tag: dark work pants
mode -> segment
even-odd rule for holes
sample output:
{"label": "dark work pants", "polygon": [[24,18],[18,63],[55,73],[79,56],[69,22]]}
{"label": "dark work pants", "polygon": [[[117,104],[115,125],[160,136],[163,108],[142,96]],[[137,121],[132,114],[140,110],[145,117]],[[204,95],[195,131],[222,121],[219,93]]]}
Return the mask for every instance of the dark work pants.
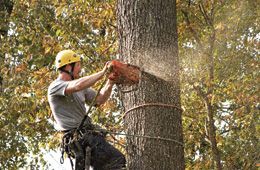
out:
{"label": "dark work pants", "polygon": [[88,145],[91,149],[91,155],[90,164],[94,169],[95,170],[119,170],[125,167],[126,161],[124,155],[118,150],[106,141],[102,134],[96,133],[85,133],[82,138],[83,139],[80,139],[78,144],[80,144],[81,148],[77,147],[75,148],[74,146],[74,150],[76,158],[76,170],[84,170],[85,164],[85,156],[86,154],[85,149]]}

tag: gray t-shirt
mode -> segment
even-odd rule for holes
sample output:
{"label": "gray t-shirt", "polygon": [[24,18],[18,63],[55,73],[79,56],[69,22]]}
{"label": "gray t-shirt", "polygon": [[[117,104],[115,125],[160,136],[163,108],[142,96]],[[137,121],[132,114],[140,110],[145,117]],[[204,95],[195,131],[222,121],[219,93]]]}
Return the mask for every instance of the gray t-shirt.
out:
{"label": "gray t-shirt", "polygon": [[[48,99],[54,118],[57,123],[58,127],[56,128],[59,130],[67,130],[78,127],[87,111],[88,107],[85,103],[91,103],[94,98],[97,92],[90,88],[87,88],[69,95],[65,95],[65,90],[68,85],[69,81],[64,81],[60,79],[57,79],[51,83],[48,89]],[[91,123],[89,116],[86,120],[85,124],[90,123]]]}

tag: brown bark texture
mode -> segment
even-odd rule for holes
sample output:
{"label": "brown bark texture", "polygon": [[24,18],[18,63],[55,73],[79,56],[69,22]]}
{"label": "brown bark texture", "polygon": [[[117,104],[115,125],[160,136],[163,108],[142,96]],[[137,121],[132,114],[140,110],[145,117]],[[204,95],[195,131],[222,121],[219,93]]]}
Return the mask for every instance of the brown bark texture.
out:
{"label": "brown bark texture", "polygon": [[176,20],[176,4],[175,0],[158,0],[154,1],[148,0],[118,0],[117,16],[118,20],[119,46],[120,60],[140,67],[142,71],[141,76],[141,80],[135,89],[126,93],[122,92],[122,99],[126,111],[125,120],[126,134],[136,135],[127,138],[127,153],[128,169],[132,170],[136,169],[140,170],[147,169],[161,169],[165,170],[174,169],[184,169],[184,152],[182,128],[180,94],[179,68]]}

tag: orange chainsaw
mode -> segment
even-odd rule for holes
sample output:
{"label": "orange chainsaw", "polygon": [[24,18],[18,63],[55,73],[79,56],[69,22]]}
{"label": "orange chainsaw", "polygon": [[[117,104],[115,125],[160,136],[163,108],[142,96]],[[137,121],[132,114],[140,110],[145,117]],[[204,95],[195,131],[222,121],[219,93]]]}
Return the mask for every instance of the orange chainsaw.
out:
{"label": "orange chainsaw", "polygon": [[123,63],[117,60],[112,60],[110,63],[111,72],[110,73],[108,77],[109,79],[113,81],[117,84],[130,85],[136,84],[139,82],[140,76],[140,72],[141,72],[139,67],[132,65]]}

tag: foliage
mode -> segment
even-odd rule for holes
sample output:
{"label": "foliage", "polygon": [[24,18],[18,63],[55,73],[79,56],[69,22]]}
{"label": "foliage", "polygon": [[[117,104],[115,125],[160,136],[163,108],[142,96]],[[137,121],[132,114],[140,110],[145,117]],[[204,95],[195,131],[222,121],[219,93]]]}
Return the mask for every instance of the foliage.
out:
{"label": "foliage", "polygon": [[49,83],[56,77],[56,72],[53,67],[53,63],[56,54],[59,50],[69,48],[74,50],[80,54],[85,56],[83,64],[87,66],[84,70],[88,75],[104,65],[105,61],[110,60],[114,54],[115,48],[115,20],[113,6],[114,1],[97,1],[93,0],[87,1],[52,1],[48,0],[40,1],[21,0],[23,1],[13,1],[13,9],[10,16],[5,15],[5,19],[9,21],[3,27],[9,27],[8,34],[1,35],[1,40],[0,57],[1,63],[0,68],[2,80],[0,99],[0,112],[1,116],[0,129],[1,138],[0,143],[1,150],[0,153],[1,157],[0,166],[5,169],[35,166],[43,165],[42,154],[40,149],[43,147],[54,149],[58,147],[59,134],[54,130],[53,124],[53,120],[47,100],[47,90]]}
{"label": "foliage", "polygon": [[[117,43],[116,35],[115,0],[45,0],[41,1],[29,0],[13,1],[5,1],[7,8],[0,8],[0,16],[1,20],[0,29],[0,91],[0,167],[6,169],[17,169],[23,167],[46,165],[42,158],[41,148],[54,149],[58,147],[59,134],[54,130],[53,121],[46,97],[47,87],[56,75],[53,63],[56,54],[59,50],[71,48],[84,56],[84,74],[90,74],[101,68],[105,62],[112,59],[116,54]],[[183,123],[185,142],[186,169],[212,169],[212,157],[206,124],[206,109],[203,100],[194,88],[198,88],[207,93],[211,86],[214,90],[209,97],[214,108],[214,117],[217,130],[217,141],[221,154],[221,159],[225,169],[256,169],[256,164],[259,159],[259,109],[259,28],[259,13],[256,2],[251,0],[241,1],[205,1],[198,0],[194,1],[178,1],[178,17],[179,47],[182,69],[182,87]],[[113,131],[121,130],[121,121],[120,116],[114,117],[114,113],[119,112],[116,107],[122,107],[118,98],[93,113],[93,119]],[[206,57],[209,51],[212,31],[215,31],[215,42],[213,50],[214,62],[214,78],[211,82],[209,75],[209,62]],[[205,13],[210,14],[213,7],[214,11],[209,19],[205,19]],[[119,142],[122,147],[124,143],[121,138]]]}
{"label": "foliage", "polygon": [[[184,110],[184,130],[186,145],[186,165],[187,169],[212,169],[212,156],[207,129],[206,109],[202,96],[197,93],[196,89],[200,89],[211,101],[215,114],[214,118],[217,129],[217,143],[221,153],[221,159],[225,169],[256,169],[256,164],[259,159],[259,154],[257,151],[259,148],[259,131],[257,132],[259,121],[259,70],[259,21],[255,2],[251,1],[189,1],[185,2],[179,2],[179,34],[180,56],[182,59],[182,99]],[[210,79],[209,70],[211,66],[207,56],[210,52],[210,43],[213,37],[211,36],[213,31],[215,32],[215,42],[213,50],[214,64],[214,80]],[[212,86],[213,92],[209,91]]]}

